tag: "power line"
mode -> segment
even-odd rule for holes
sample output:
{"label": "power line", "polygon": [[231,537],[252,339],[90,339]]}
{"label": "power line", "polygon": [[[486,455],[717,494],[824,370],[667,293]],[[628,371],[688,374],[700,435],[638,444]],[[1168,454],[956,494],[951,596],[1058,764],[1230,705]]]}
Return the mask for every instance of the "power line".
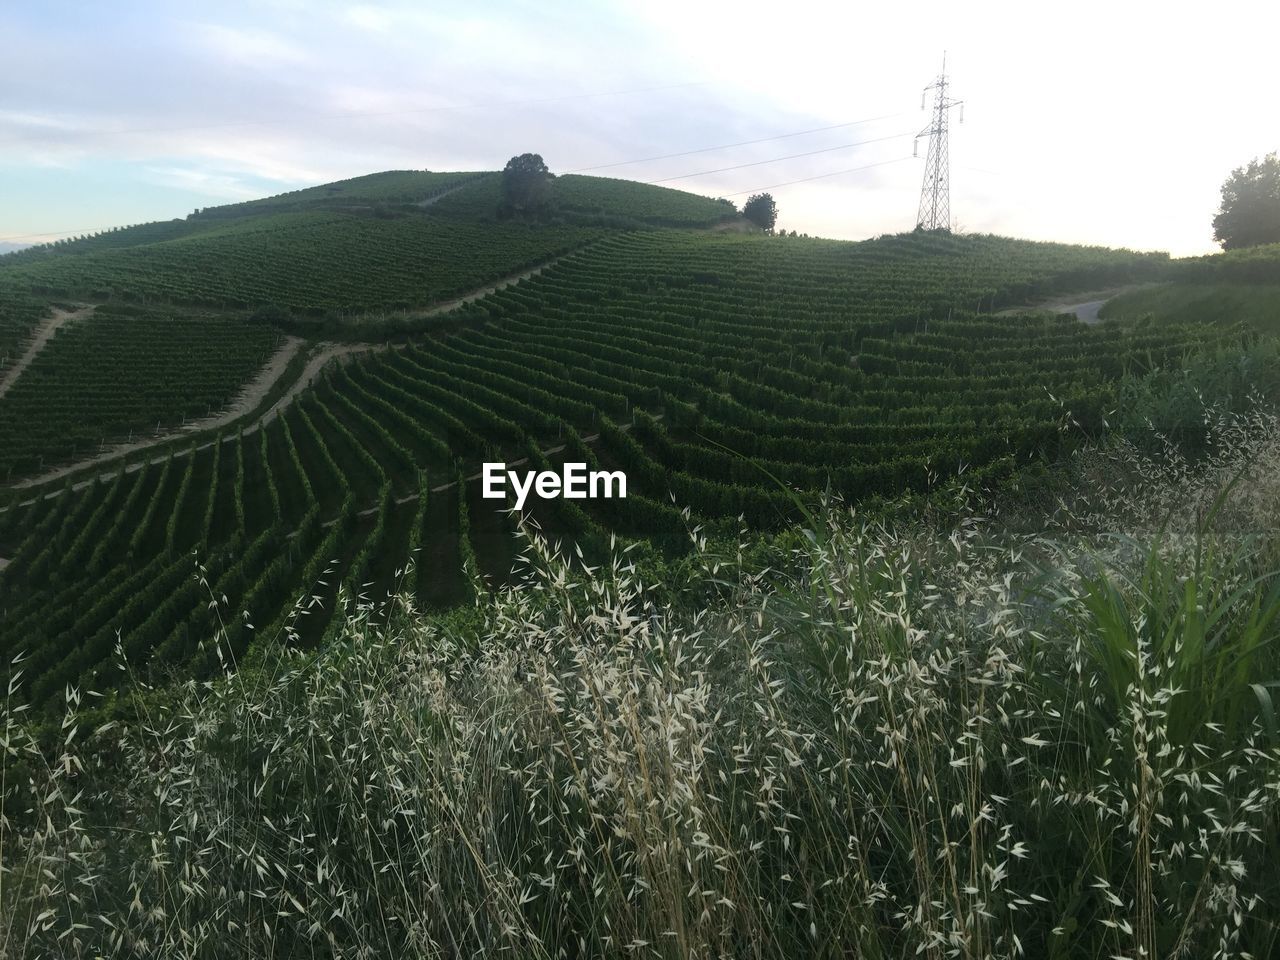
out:
{"label": "power line", "polygon": [[568,170],[564,173],[573,174],[675,158],[791,138],[855,126],[887,119],[893,119],[906,115],[905,113],[896,113],[772,136],[685,151],[630,160],[625,160]]}
{"label": "power line", "polygon": [[[910,137],[910,133],[892,135],[777,157],[648,181],[641,181],[649,185],[657,185],[673,181],[704,176],[854,148],[860,146]],[[688,155],[787,138],[824,130],[837,129],[899,115],[872,118],[787,134],[738,143],[704,148],[666,156],[671,157]],[[0,242],[9,241],[29,240],[44,237],[64,236],[72,234],[101,230],[101,226],[61,230],[49,230],[21,235],[0,236]],[[867,167],[860,167],[774,185],[783,186],[870,168],[882,164],[872,164]],[[655,157],[641,160],[619,162],[615,165],[646,162],[655,159],[664,159],[668,157]],[[757,191],[741,191],[730,196]]]}
{"label": "power line", "polygon": [[862,171],[914,159],[912,156],[904,156],[860,166],[774,184],[757,187],[751,189],[723,195],[725,198],[764,191],[778,188]]}
{"label": "power line", "polygon": [[33,239],[43,237],[63,237],[68,235],[82,232],[86,230],[94,230],[103,228],[78,228],[69,230],[59,230],[47,231],[22,235],[14,235],[0,236],[0,242],[16,241]]}
{"label": "power line", "polygon": [[719,173],[794,159],[848,149],[869,144],[913,137],[912,133],[904,133],[869,139],[852,143],[757,161],[676,176],[669,177],[643,182],[653,185]]}

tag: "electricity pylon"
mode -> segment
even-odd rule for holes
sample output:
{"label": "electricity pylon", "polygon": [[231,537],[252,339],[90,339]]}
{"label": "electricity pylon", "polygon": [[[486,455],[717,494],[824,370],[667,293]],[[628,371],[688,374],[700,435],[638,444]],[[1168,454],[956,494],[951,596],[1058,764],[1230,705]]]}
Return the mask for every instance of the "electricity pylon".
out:
{"label": "electricity pylon", "polygon": [[922,111],[925,107],[929,91],[934,90],[933,117],[932,123],[917,135],[916,145],[921,137],[929,136],[924,174],[917,218],[917,227],[926,230],[950,230],[948,125],[950,112],[953,107],[960,107],[959,121],[963,123],[963,101],[950,98],[947,93],[946,58],[944,53],[942,71],[933,83],[924,88],[922,95]]}

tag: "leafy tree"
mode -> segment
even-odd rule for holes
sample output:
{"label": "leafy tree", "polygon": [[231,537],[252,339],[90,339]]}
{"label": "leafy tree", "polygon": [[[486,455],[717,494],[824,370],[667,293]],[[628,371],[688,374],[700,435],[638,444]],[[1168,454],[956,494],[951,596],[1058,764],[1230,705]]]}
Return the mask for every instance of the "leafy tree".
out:
{"label": "leafy tree", "polygon": [[777,205],[769,192],[751,196],[744,205],[742,212],[744,217],[751,222],[770,232],[774,229],[777,217]]}
{"label": "leafy tree", "polygon": [[1246,166],[1237,168],[1223,184],[1221,207],[1213,222],[1215,240],[1221,243],[1224,249],[1231,249],[1280,242],[1280,159],[1274,151],[1260,161],[1255,159]]}
{"label": "leafy tree", "polygon": [[540,154],[526,153],[511,158],[504,168],[502,185],[505,208],[510,212],[529,212],[539,208],[545,204],[552,175]]}

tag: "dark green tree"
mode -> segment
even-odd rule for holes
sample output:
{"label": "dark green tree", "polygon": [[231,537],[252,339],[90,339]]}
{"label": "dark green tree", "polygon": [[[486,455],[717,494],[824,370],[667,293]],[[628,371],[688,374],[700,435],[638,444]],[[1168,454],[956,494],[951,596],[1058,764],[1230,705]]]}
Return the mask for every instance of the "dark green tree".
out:
{"label": "dark green tree", "polygon": [[777,205],[769,192],[751,196],[744,205],[742,213],[745,218],[768,232],[772,232],[776,223],[777,215]]}
{"label": "dark green tree", "polygon": [[540,154],[527,153],[510,158],[504,169],[502,185],[505,210],[514,213],[525,213],[535,211],[546,204],[552,175]]}
{"label": "dark green tree", "polygon": [[1215,239],[1226,249],[1231,249],[1280,242],[1280,160],[1274,151],[1261,160],[1255,159],[1246,166],[1237,168],[1223,184],[1220,210],[1213,222]]}

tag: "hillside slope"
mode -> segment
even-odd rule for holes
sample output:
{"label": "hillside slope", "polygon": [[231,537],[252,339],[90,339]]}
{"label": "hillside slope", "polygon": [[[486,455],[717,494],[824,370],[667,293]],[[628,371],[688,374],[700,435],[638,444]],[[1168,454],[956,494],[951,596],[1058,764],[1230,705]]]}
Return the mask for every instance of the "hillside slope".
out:
{"label": "hillside slope", "polygon": [[[675,557],[688,547],[688,522],[727,532],[740,514],[758,529],[786,524],[796,516],[795,504],[763,470],[811,500],[831,488],[853,501],[932,487],[964,467],[972,482],[995,483],[1025,465],[1058,456],[1081,436],[1100,433],[1123,379],[1172,364],[1231,335],[1229,331],[1135,325],[1088,328],[1063,320],[996,317],[977,312],[1069,286],[1145,276],[1165,268],[1162,257],[984,237],[909,235],[864,243],[654,229],[606,232],[531,279],[426,322],[420,337],[332,370],[261,431],[194,447],[141,469],[109,473],[84,490],[24,492],[0,518],[0,555],[11,561],[1,577],[0,637],[28,646],[27,674],[43,703],[69,682],[101,683],[117,634],[133,662],[155,675],[206,675],[214,666],[206,639],[224,622],[223,655],[236,656],[286,635],[307,646],[323,643],[336,609],[339,586],[381,610],[388,593],[408,585],[428,604],[446,607],[508,580],[515,551],[507,503],[483,500],[473,476],[479,462],[500,459],[551,469],[568,459],[626,470],[631,478],[626,500],[537,501],[526,509],[545,531],[598,558],[613,533],[636,539],[646,550]],[[23,420],[10,422],[15,473],[35,464],[33,444],[61,431],[28,405]],[[330,218],[336,214],[291,213],[266,218]],[[180,251],[193,240],[157,245]]]}

